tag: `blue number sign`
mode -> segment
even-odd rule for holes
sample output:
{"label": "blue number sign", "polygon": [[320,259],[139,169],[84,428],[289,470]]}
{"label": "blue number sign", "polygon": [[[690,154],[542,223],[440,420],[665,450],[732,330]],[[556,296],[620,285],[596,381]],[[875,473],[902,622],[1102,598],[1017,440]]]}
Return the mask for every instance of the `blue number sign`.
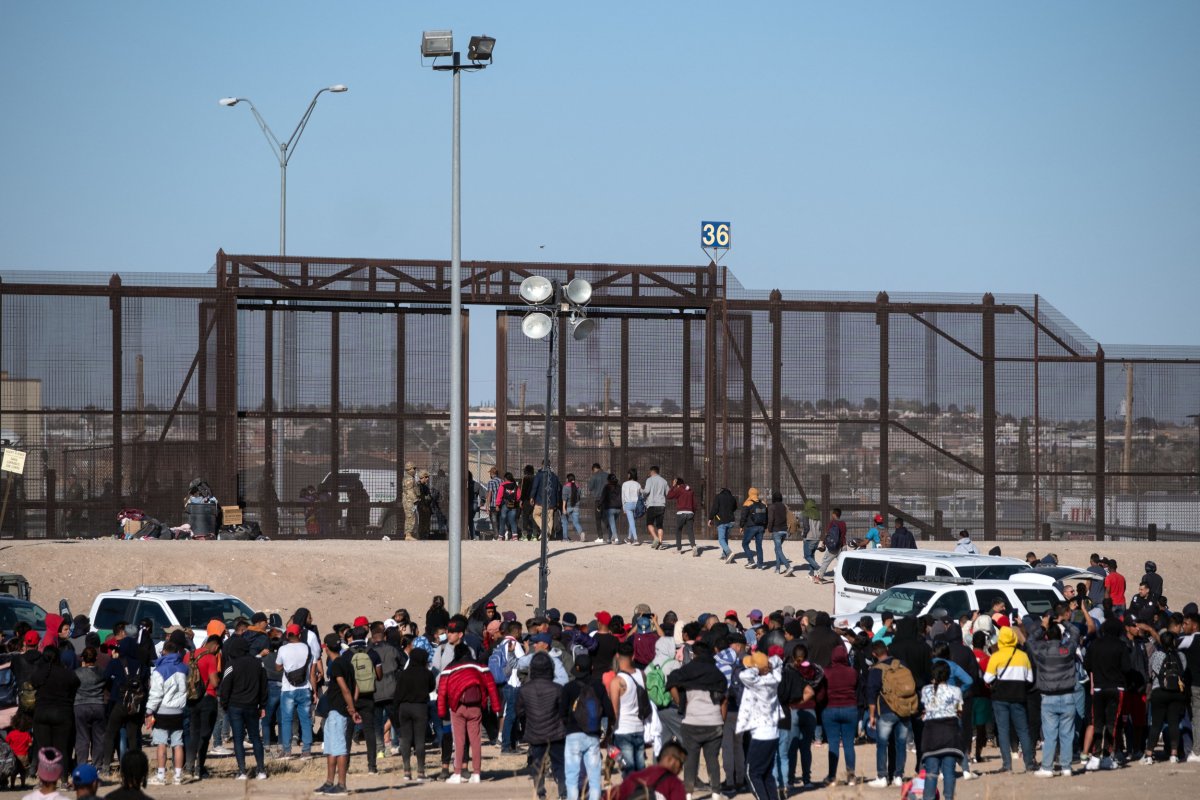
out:
{"label": "blue number sign", "polygon": [[731,245],[731,226],[729,222],[703,221],[701,225],[701,244],[703,248],[729,249]]}

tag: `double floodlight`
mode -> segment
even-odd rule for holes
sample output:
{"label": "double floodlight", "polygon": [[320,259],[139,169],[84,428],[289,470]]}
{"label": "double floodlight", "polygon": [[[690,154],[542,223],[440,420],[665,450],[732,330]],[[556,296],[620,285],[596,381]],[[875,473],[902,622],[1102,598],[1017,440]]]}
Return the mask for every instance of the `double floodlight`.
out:
{"label": "double floodlight", "polygon": [[534,275],[524,279],[519,288],[519,294],[523,301],[532,306],[540,306],[546,310],[530,311],[522,320],[522,332],[531,339],[540,340],[552,335],[555,317],[561,312],[569,313],[568,322],[572,336],[575,340],[584,340],[594,328],[594,321],[586,319],[585,308],[592,296],[592,285],[581,278],[574,278],[564,287],[542,276]]}
{"label": "double floodlight", "polygon": [[[454,67],[458,67],[458,56],[454,49],[452,30],[430,30],[422,32],[421,53],[423,58],[455,57]],[[473,69],[479,69],[492,61],[496,38],[484,35],[470,37],[467,55],[467,59],[473,63]]]}

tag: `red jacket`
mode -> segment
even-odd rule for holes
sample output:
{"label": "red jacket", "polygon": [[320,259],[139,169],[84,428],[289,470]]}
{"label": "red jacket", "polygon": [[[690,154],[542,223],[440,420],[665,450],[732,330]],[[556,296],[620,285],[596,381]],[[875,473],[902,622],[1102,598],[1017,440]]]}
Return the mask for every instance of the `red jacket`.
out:
{"label": "red jacket", "polygon": [[448,718],[451,712],[458,708],[464,692],[471,686],[478,686],[480,695],[485,705],[489,704],[492,710],[499,713],[502,709],[496,685],[489,669],[485,666],[468,662],[452,664],[440,673],[438,683],[438,716],[443,719]]}
{"label": "red jacket", "polygon": [[686,485],[679,485],[671,488],[667,494],[667,499],[675,501],[677,512],[695,512],[695,498],[694,493],[690,486]]}

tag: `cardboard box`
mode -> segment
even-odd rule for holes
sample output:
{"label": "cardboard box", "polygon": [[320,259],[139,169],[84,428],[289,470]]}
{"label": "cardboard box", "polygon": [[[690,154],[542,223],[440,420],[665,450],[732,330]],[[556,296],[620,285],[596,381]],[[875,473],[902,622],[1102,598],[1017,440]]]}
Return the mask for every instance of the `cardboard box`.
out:
{"label": "cardboard box", "polygon": [[127,536],[134,536],[139,534],[143,526],[143,522],[139,520],[126,520],[123,524],[123,533]]}
{"label": "cardboard box", "polygon": [[222,509],[222,525],[239,525],[243,524],[243,514],[241,508],[237,506],[223,506]]}

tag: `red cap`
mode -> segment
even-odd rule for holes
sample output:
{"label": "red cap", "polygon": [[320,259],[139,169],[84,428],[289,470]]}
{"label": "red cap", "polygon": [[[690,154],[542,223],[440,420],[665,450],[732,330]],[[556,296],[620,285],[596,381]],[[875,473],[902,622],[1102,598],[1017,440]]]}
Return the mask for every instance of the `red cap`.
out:
{"label": "red cap", "polygon": [[359,616],[354,619],[353,627],[367,627],[369,624],[369,620],[364,616]]}
{"label": "red cap", "polygon": [[485,608],[489,608],[494,609],[497,607],[496,603],[490,600],[485,604]]}
{"label": "red cap", "polygon": [[297,624],[293,623],[288,625],[285,630],[286,635],[292,635],[299,636],[301,632],[301,627]]}
{"label": "red cap", "polygon": [[612,615],[608,612],[603,610],[596,613],[595,616],[596,620],[601,624],[607,626],[611,623]]}
{"label": "red cap", "polygon": [[777,657],[782,658],[784,654],[783,647],[778,645],[774,645],[769,648],[767,653],[769,657]]}
{"label": "red cap", "polygon": [[34,646],[38,644],[40,640],[40,638],[37,632],[31,630],[25,634],[24,641],[27,646]]}
{"label": "red cap", "polygon": [[875,514],[873,520],[876,524],[884,522],[884,517],[879,514]]}
{"label": "red cap", "polygon": [[728,610],[725,614],[725,619],[731,618],[737,618],[738,616],[736,610]]}

